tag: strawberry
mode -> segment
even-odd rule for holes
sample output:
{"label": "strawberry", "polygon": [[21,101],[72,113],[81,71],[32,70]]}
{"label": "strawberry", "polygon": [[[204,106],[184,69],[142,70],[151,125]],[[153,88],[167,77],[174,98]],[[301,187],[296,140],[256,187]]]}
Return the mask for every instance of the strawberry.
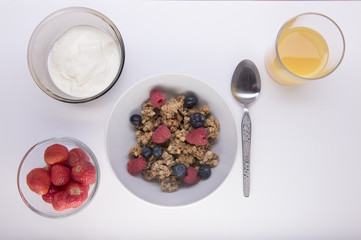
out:
{"label": "strawberry", "polygon": [[191,144],[194,144],[200,146],[206,145],[208,142],[208,134],[207,129],[206,129],[202,127],[191,131],[186,135],[186,141]]}
{"label": "strawberry", "polygon": [[56,164],[52,166],[50,170],[50,178],[52,183],[56,186],[62,186],[68,183],[70,179],[70,169],[67,167],[60,164]]}
{"label": "strawberry", "polygon": [[83,190],[88,193],[90,189],[90,185],[88,184],[82,184]]}
{"label": "strawberry", "polygon": [[127,164],[127,168],[128,172],[132,175],[136,175],[142,172],[142,171],[146,166],[146,161],[143,157],[139,157],[137,158],[136,158],[129,160]]}
{"label": "strawberry", "polygon": [[89,156],[80,148],[74,148],[69,151],[68,162],[68,166],[73,167],[77,161],[81,160],[84,161],[89,161]]}
{"label": "strawberry", "polygon": [[42,199],[46,202],[52,204],[54,199],[55,194],[59,192],[60,190],[61,192],[61,188],[58,187],[52,184],[51,185],[49,190],[47,194],[42,195]]}
{"label": "strawberry", "polygon": [[51,183],[50,179],[49,172],[43,168],[35,168],[28,173],[26,178],[27,184],[32,191],[40,195],[43,195],[47,193],[50,187]]}
{"label": "strawberry", "polygon": [[65,146],[58,144],[53,144],[46,149],[44,153],[44,159],[47,164],[52,165],[56,164],[57,163],[63,163],[67,161],[68,157],[68,150]]}
{"label": "strawberry", "polygon": [[183,178],[183,182],[187,183],[188,184],[195,184],[199,182],[201,178],[200,177],[198,174],[197,170],[196,169],[192,167],[188,167],[187,169],[187,173],[186,174]]}
{"label": "strawberry", "polygon": [[70,208],[70,205],[65,201],[64,196],[64,191],[60,191],[56,193],[55,192],[54,197],[52,203],[53,208],[57,211],[62,211],[67,209]]}
{"label": "strawberry", "polygon": [[43,168],[46,170],[50,173],[51,165],[45,164],[47,165]]}
{"label": "strawberry", "polygon": [[85,161],[79,161],[75,163],[71,170],[71,178],[75,181],[84,184],[94,184],[96,180],[96,171],[95,167],[91,162]]}
{"label": "strawberry", "polygon": [[162,106],[166,103],[166,99],[165,95],[161,92],[156,90],[154,90],[150,92],[150,99],[151,103],[153,106],[158,108]]}
{"label": "strawberry", "polygon": [[171,132],[167,126],[168,125],[162,124],[155,130],[152,136],[153,141],[158,144],[163,143],[168,140],[171,136]]}
{"label": "strawberry", "polygon": [[63,195],[64,200],[69,206],[73,208],[77,208],[81,206],[87,199],[88,197],[89,185],[87,184],[81,184],[76,182],[73,182],[69,183],[64,191],[64,197]]}

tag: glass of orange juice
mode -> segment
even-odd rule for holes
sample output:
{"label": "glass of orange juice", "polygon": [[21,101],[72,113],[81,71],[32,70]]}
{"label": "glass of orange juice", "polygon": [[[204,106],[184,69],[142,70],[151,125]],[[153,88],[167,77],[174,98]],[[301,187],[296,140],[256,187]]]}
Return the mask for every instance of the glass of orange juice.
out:
{"label": "glass of orange juice", "polygon": [[345,50],[345,42],[343,34],[338,25],[331,19],[323,14],[315,13],[303,13],[291,19],[284,24],[278,33],[275,44],[270,50],[266,57],[266,68],[273,80],[282,85],[288,86],[295,85],[325,77],[334,71],[340,64],[343,58]]}

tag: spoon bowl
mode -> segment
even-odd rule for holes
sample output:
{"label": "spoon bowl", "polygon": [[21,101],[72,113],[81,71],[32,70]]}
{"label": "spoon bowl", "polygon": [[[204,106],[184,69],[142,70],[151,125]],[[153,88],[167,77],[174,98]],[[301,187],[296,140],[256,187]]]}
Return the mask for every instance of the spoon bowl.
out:
{"label": "spoon bowl", "polygon": [[237,66],[233,75],[231,85],[231,90],[233,95],[244,107],[248,107],[252,103],[259,97],[261,87],[261,83],[260,76],[258,70],[256,66],[252,61],[248,60],[243,60]]}
{"label": "spoon bowl", "polygon": [[243,188],[244,196],[247,197],[249,196],[250,188],[250,158],[251,136],[251,122],[248,110],[248,108],[259,96],[261,88],[261,81],[260,76],[258,70],[256,66],[252,61],[248,60],[242,60],[237,66],[232,77],[231,88],[232,93],[236,100],[242,104],[244,111],[242,119],[241,129],[242,133],[242,146],[243,168]]}

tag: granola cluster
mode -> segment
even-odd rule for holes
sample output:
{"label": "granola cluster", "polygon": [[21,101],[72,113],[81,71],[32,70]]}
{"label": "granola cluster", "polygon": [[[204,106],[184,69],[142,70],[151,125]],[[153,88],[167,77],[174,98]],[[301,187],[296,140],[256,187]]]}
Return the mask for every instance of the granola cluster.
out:
{"label": "granola cluster", "polygon": [[[203,106],[199,108],[197,106],[187,107],[184,106],[185,96],[181,95],[177,97],[167,100],[164,105],[156,108],[150,99],[143,103],[141,113],[141,122],[137,125],[135,134],[137,145],[131,147],[128,154],[130,159],[141,157],[146,158],[146,167],[142,170],[141,174],[144,179],[148,181],[158,181],[163,191],[168,192],[172,192],[178,189],[183,179],[175,177],[172,167],[177,164],[181,163],[187,167],[192,167],[198,170],[202,166],[217,167],[219,160],[219,156],[210,150],[218,137],[220,125],[213,115],[211,115],[211,111],[208,106]],[[203,145],[191,144],[187,141],[187,134],[195,129],[190,123],[192,114],[201,113],[205,118],[204,127],[208,135],[208,139],[207,143]],[[152,137],[156,129],[163,124],[167,126],[171,133],[170,138],[166,141],[162,143],[155,143]],[[147,146],[153,148],[157,145],[161,145],[163,151],[161,155],[157,157],[153,155],[147,157],[142,155],[142,149]]]}

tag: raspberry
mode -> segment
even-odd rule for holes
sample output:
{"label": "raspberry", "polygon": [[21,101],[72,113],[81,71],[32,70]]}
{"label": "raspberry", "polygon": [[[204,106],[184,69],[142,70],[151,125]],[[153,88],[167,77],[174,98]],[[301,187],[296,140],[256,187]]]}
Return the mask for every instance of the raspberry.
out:
{"label": "raspberry", "polygon": [[161,92],[156,90],[154,90],[150,92],[150,100],[152,104],[154,107],[158,107],[158,108],[162,106],[166,103],[166,99],[165,95]]}
{"label": "raspberry", "polygon": [[127,164],[127,168],[128,172],[132,175],[136,175],[142,172],[142,171],[146,166],[146,161],[143,157],[139,157],[137,158],[136,158],[129,160]]}
{"label": "raspberry", "polygon": [[64,146],[59,144],[55,144],[50,146],[45,150],[44,155],[44,159],[47,164],[52,165],[56,164],[57,163],[63,163],[67,161],[69,152],[68,153],[68,149]]}
{"label": "raspberry", "polygon": [[64,191],[64,195],[63,198],[67,205],[68,205],[73,208],[77,208],[79,207],[87,200],[88,196],[89,185],[87,184],[82,184],[74,182],[70,182],[72,183],[69,183]]}
{"label": "raspberry", "polygon": [[89,156],[80,148],[75,148],[69,151],[68,162],[69,167],[73,167],[77,161],[81,160],[84,161],[89,161]]}
{"label": "raspberry", "polygon": [[71,179],[75,181],[84,184],[94,184],[96,180],[96,171],[95,167],[91,162],[85,161],[78,161],[74,166],[71,170]]}
{"label": "raspberry", "polygon": [[158,143],[163,143],[168,140],[171,136],[171,133],[167,126],[168,125],[162,124],[155,130],[152,136],[152,138],[154,142],[160,144]]}
{"label": "raspberry", "polygon": [[67,184],[70,179],[70,169],[67,167],[60,164],[56,164],[52,166],[50,170],[50,178],[52,183],[56,186],[62,186],[66,184]]}
{"label": "raspberry", "polygon": [[188,167],[187,169],[187,173],[186,174],[183,178],[183,182],[187,183],[188,184],[195,184],[199,182],[200,180],[200,176],[199,176],[197,171],[196,169],[192,167]]}
{"label": "raspberry", "polygon": [[206,129],[202,127],[200,128],[196,128],[198,129],[193,130],[186,135],[186,139],[188,143],[197,145],[202,146],[207,144],[208,142],[208,133]]}
{"label": "raspberry", "polygon": [[43,168],[35,168],[28,173],[26,178],[27,184],[32,191],[40,195],[42,195],[46,194],[49,190],[51,183],[50,179],[49,172]]}

